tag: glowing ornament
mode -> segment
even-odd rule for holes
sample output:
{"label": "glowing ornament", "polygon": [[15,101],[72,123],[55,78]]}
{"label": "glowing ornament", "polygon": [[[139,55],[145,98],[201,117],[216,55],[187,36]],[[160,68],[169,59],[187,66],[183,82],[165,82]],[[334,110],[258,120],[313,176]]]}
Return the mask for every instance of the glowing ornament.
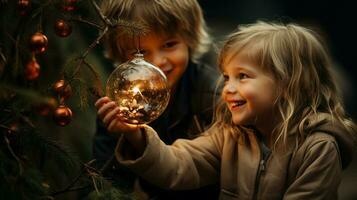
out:
{"label": "glowing ornament", "polygon": [[27,15],[27,14],[30,9],[31,5],[31,1],[29,0],[18,0],[17,7],[18,10],[20,15],[23,16]]}
{"label": "glowing ornament", "polygon": [[65,11],[70,12],[68,11],[72,11],[76,9],[76,6],[77,0],[64,0],[63,3],[62,9]]}
{"label": "glowing ornament", "polygon": [[60,105],[54,110],[53,119],[57,125],[64,126],[65,126],[71,122],[72,117],[72,113],[71,109],[64,105]]}
{"label": "glowing ornament", "polygon": [[72,31],[72,27],[67,21],[60,19],[58,20],[57,20],[54,27],[55,31],[56,34],[61,37],[66,37],[70,35]]}
{"label": "glowing ornament", "polygon": [[46,36],[40,32],[37,32],[31,36],[30,41],[30,48],[32,52],[37,53],[41,53],[45,52],[46,49],[48,44],[48,40]]}
{"label": "glowing ornament", "polygon": [[142,54],[136,54],[133,60],[123,63],[116,68],[109,77],[106,86],[106,95],[118,105],[119,109],[119,115],[126,123],[133,124],[146,124],[151,122],[160,116],[168,105],[170,94],[170,90],[167,82],[167,78],[161,70],[155,66],[145,61]]}
{"label": "glowing ornament", "polygon": [[58,95],[59,95],[60,98],[64,100],[68,99],[72,94],[72,88],[69,84],[65,82],[66,81],[62,79],[54,83],[53,88],[54,92]]}
{"label": "glowing ornament", "polygon": [[35,80],[39,77],[40,73],[40,66],[34,57],[33,56],[32,60],[31,60],[26,64],[25,69],[25,78],[28,80]]}

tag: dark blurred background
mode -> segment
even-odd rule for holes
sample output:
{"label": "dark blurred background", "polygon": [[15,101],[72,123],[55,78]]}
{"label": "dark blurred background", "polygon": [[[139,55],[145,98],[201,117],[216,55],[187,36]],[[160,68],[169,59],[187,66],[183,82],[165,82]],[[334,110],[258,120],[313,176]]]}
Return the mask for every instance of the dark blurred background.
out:
{"label": "dark blurred background", "polygon": [[[227,33],[234,31],[239,24],[253,23],[259,20],[271,20],[283,22],[292,22],[307,26],[312,28],[322,35],[326,42],[336,66],[336,76],[339,81],[344,96],[344,100],[346,111],[356,122],[357,118],[357,105],[356,101],[357,93],[357,81],[356,76],[357,74],[355,49],[356,39],[356,33],[353,28],[356,24],[356,8],[351,1],[299,0],[294,0],[290,1],[284,0],[222,0],[218,1],[200,0],[207,21],[216,41],[221,41]],[[345,200],[357,200],[357,192],[356,188],[357,182],[357,160],[355,155],[353,162],[344,172],[343,180],[339,189],[340,199]]]}
{"label": "dark blurred background", "polygon": [[[238,25],[255,22],[259,20],[271,20],[285,22],[292,22],[307,26],[317,30],[324,38],[337,68],[336,76],[340,83],[345,102],[346,112],[357,122],[357,103],[354,103],[357,95],[357,85],[355,61],[355,54],[356,34],[354,30],[357,9],[351,1],[297,0],[288,1],[283,0],[198,0],[204,11],[205,18],[216,43],[219,44],[227,34],[235,30]],[[59,9],[51,7],[45,7],[42,20],[44,33],[48,36],[49,46],[46,53],[37,57],[41,65],[41,77],[35,86],[41,86],[43,91],[47,91],[55,81],[60,78],[62,69],[68,64],[68,60],[84,52],[98,35],[98,30],[86,24],[73,22],[73,32],[68,38],[60,38],[54,34],[53,25],[56,19],[63,17],[63,12]],[[88,106],[79,108],[78,90],[66,103],[73,110],[73,118],[71,123],[65,127],[56,126],[50,117],[35,117],[35,124],[39,131],[65,144],[83,162],[91,161],[92,139],[95,133],[95,127],[96,111],[94,107],[95,98],[89,97],[87,101]],[[26,41],[30,34],[38,29],[38,18],[32,18],[28,16],[20,17],[16,11],[16,1],[10,0],[0,0],[0,43],[6,55],[12,55],[10,49],[4,48],[14,43],[9,35],[18,32],[23,32],[23,41]],[[339,190],[341,200],[357,200],[357,192],[355,185],[357,185],[357,160],[356,155],[353,163],[345,170]],[[88,62],[92,64],[100,75],[103,87],[109,74],[113,69],[112,64],[103,57],[103,47],[99,45],[91,51],[87,58]],[[56,188],[62,188],[67,185],[70,180],[77,175],[78,171],[74,170],[69,178],[64,177],[62,165],[55,163],[51,175],[56,181],[52,186]],[[72,15],[79,15],[90,21],[99,21],[93,9],[88,0],[81,0],[78,5],[78,9],[72,11]],[[77,199],[77,193],[60,196],[55,199]],[[46,0],[33,0],[33,7],[43,4]],[[215,62],[214,52],[207,57],[208,61]],[[62,2],[57,0],[53,2]]]}

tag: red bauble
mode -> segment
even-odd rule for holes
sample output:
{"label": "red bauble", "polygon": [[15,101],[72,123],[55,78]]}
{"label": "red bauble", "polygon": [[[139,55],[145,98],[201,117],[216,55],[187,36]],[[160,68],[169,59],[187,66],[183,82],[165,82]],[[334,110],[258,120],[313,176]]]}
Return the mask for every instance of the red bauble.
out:
{"label": "red bauble", "polygon": [[72,27],[67,21],[60,19],[56,21],[55,25],[54,29],[55,27],[55,32],[58,36],[62,37],[66,37],[70,35],[72,31]]}
{"label": "red bauble", "polygon": [[31,6],[31,4],[30,0],[18,0],[17,7],[20,15],[22,16],[26,15]]}
{"label": "red bauble", "polygon": [[76,5],[75,5],[77,1],[78,0],[64,0],[63,5],[63,7],[62,7],[64,11],[72,11],[76,9]]}
{"label": "red bauble", "polygon": [[19,131],[19,126],[18,122],[12,122],[9,126],[8,134],[9,133],[15,133]]}
{"label": "red bauble", "polygon": [[60,125],[61,126],[65,126],[71,122],[72,116],[72,112],[68,107],[64,105],[61,105],[55,109],[54,113],[53,118],[56,124]]}
{"label": "red bauble", "polygon": [[58,81],[53,85],[53,88],[54,92],[58,95],[64,100],[69,98],[72,94],[72,90],[71,86],[62,79]]}
{"label": "red bauble", "polygon": [[46,36],[40,32],[37,32],[31,36],[30,41],[30,48],[32,52],[37,53],[41,53],[45,52],[46,49],[48,44],[48,40]]}
{"label": "red bauble", "polygon": [[40,66],[37,62],[36,59],[33,59],[27,63],[25,67],[25,78],[28,80],[34,80],[38,78],[40,74]]}

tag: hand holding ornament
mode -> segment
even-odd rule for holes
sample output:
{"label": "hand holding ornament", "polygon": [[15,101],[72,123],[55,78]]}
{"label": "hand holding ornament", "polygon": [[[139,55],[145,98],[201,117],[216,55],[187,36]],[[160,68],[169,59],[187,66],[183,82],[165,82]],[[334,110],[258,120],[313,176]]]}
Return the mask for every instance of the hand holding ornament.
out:
{"label": "hand holding ornament", "polygon": [[96,101],[95,105],[98,111],[97,113],[99,118],[100,118],[108,131],[117,136],[124,133],[124,136],[128,141],[140,155],[144,150],[146,145],[145,138],[142,133],[140,129],[143,125],[139,125],[129,124],[124,121],[119,115],[119,108],[114,101],[111,101],[107,96],[101,98]]}

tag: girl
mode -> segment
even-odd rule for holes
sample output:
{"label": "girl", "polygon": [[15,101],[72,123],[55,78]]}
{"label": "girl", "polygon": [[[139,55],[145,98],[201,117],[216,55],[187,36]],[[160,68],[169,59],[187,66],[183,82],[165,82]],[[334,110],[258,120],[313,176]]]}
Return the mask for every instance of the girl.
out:
{"label": "girl", "polygon": [[154,130],[148,126],[131,126],[121,122],[116,116],[116,111],[104,105],[111,101],[106,97],[97,101],[98,114],[105,124],[117,132],[126,132],[119,141],[116,150],[117,160],[147,180],[159,186],[175,190],[192,189],[220,181],[220,199],[337,199],[337,191],[341,178],[342,169],[350,163],[353,144],[351,138],[355,138],[356,128],[353,122],[346,117],[331,70],[331,62],[324,48],[316,35],[310,30],[294,24],[283,25],[271,23],[259,22],[255,24],[240,27],[236,33],[231,34],[225,43],[219,57],[219,65],[224,78],[224,85],[222,93],[222,102],[217,109],[215,122],[203,135],[193,140],[177,140],[171,147],[161,142]]}

